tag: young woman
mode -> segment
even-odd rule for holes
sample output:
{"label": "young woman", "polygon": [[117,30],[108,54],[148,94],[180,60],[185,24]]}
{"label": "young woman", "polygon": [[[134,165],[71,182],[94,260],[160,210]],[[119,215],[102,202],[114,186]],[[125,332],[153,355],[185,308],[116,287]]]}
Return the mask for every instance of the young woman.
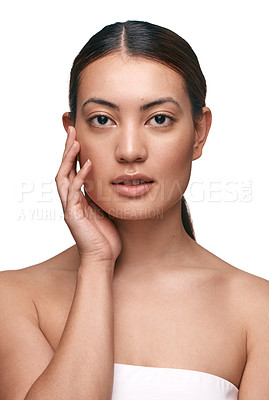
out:
{"label": "young woman", "polygon": [[[61,165],[55,179],[63,207],[65,220],[75,240],[75,245],[51,259],[24,269],[0,272],[0,315],[0,400],[89,400],[136,400],[175,399],[194,400],[266,400],[269,395],[269,288],[268,281],[240,270],[218,258],[197,243],[184,196],[190,178],[192,162],[200,157],[211,125],[211,111],[205,106],[206,84],[196,56],[188,43],[170,30],[145,22],[129,21],[108,26],[92,37],[75,59],[70,77],[70,112],[63,114],[63,123],[68,134]],[[76,171],[77,160],[82,168]]]}

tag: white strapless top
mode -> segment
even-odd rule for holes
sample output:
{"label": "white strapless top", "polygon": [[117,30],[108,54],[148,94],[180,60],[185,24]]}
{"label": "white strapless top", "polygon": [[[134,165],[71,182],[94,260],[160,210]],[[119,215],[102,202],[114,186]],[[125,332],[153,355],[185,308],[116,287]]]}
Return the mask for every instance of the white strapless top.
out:
{"label": "white strapless top", "polygon": [[114,363],[114,377],[112,397],[111,400],[237,400],[239,391],[237,387],[229,381],[215,375],[203,372],[190,370],[169,368],[149,367]]}

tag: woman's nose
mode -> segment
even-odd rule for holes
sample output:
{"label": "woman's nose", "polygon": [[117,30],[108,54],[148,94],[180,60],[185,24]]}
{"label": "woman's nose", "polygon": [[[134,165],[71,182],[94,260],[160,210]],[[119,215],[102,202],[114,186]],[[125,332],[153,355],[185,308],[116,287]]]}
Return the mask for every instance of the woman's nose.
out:
{"label": "woman's nose", "polygon": [[131,128],[129,127],[119,132],[115,153],[115,156],[118,162],[142,162],[146,160],[148,156],[146,140],[145,135],[142,134],[145,133],[138,130],[140,129]]}

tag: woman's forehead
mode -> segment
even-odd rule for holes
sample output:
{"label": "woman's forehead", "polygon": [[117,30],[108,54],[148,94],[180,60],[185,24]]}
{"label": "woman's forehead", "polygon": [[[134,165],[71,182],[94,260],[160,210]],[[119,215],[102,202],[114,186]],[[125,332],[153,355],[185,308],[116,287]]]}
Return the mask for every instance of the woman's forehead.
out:
{"label": "woman's forehead", "polygon": [[164,97],[171,97],[179,101],[184,101],[187,94],[185,87],[184,79],[179,74],[169,67],[158,62],[139,57],[122,56],[117,54],[109,55],[97,60],[85,67],[81,74],[78,92],[78,101],[82,106],[87,99],[91,97],[104,98],[112,98],[124,101],[132,99],[148,99]]}

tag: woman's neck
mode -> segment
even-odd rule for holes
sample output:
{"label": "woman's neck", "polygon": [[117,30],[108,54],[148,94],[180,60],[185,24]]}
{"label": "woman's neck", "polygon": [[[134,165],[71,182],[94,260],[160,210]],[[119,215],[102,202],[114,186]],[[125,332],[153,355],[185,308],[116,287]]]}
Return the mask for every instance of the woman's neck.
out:
{"label": "woman's neck", "polygon": [[115,270],[117,274],[139,275],[144,273],[159,273],[166,272],[171,268],[186,262],[189,258],[196,243],[186,232],[182,224],[180,206],[180,201],[168,210],[159,218],[138,220],[113,220],[119,232],[122,242],[122,250],[116,262]]}

